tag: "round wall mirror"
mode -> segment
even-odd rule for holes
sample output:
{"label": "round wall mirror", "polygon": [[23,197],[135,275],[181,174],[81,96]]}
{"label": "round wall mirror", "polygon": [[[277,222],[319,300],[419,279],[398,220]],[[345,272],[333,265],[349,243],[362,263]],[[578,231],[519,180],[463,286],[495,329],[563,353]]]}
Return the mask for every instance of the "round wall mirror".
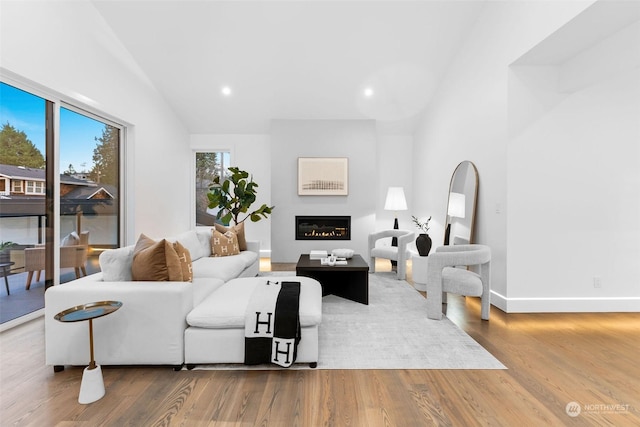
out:
{"label": "round wall mirror", "polygon": [[463,161],[456,168],[451,178],[448,197],[444,244],[448,245],[467,244],[474,243],[474,232],[479,180],[476,166],[471,161]]}

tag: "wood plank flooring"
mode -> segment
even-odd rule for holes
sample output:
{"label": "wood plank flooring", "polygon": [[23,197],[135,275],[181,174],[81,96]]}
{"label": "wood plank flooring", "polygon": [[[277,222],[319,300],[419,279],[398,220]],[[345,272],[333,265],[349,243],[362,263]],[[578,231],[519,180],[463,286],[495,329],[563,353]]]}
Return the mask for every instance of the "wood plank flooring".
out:
{"label": "wood plank flooring", "polygon": [[[450,297],[446,315],[507,366],[509,370],[377,370],[233,371],[175,371],[161,367],[103,367],[106,396],[93,404],[81,405],[77,400],[83,368],[69,368],[55,375],[52,368],[44,365],[44,321],[39,319],[2,333],[0,337],[0,426],[384,426],[640,426],[640,313],[520,314],[506,314],[493,307],[490,322],[480,321],[479,301],[474,298]],[[574,417],[568,415],[566,409],[569,402],[578,402],[581,412]],[[266,261],[261,269],[294,270],[294,265],[270,265]]]}

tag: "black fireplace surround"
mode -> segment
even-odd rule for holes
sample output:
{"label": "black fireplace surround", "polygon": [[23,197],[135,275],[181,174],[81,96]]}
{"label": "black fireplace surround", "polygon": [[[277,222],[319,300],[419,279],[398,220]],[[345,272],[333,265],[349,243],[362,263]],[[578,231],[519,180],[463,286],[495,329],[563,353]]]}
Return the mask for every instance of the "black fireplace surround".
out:
{"label": "black fireplace surround", "polygon": [[295,216],[295,230],[296,240],[350,240],[350,232],[351,216]]}

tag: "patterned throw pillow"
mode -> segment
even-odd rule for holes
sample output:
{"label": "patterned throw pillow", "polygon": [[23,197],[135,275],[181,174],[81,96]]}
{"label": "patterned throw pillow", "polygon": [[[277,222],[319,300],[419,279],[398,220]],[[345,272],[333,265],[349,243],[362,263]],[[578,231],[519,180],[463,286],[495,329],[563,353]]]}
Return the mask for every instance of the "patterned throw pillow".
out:
{"label": "patterned throw pillow", "polygon": [[211,246],[212,252],[211,256],[216,257],[235,255],[240,253],[237,236],[233,231],[229,230],[224,233],[212,228]]}
{"label": "patterned throw pillow", "polygon": [[244,222],[241,223],[230,227],[226,227],[220,224],[215,224],[215,229],[223,234],[230,230],[234,232],[237,236],[239,249],[241,251],[247,251],[247,245],[245,235]]}
{"label": "patterned throw pillow", "polygon": [[189,250],[184,247],[180,242],[175,242],[173,245],[179,259],[182,271],[182,275],[183,281],[187,281],[192,282],[193,277],[192,266],[192,261]]}
{"label": "patterned throw pillow", "polygon": [[178,255],[172,244],[164,239],[157,242],[143,234],[141,234],[135,246],[133,255],[132,268],[132,279],[135,281],[183,281],[182,269]]}

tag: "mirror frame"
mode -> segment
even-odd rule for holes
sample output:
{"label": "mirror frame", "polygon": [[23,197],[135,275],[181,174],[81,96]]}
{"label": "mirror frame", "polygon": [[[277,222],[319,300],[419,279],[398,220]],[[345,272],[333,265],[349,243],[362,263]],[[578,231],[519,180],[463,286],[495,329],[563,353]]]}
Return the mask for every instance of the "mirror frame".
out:
{"label": "mirror frame", "polygon": [[[477,205],[478,196],[479,180],[478,170],[473,162],[465,160],[459,163],[455,169],[450,181],[447,203],[447,208],[445,226],[444,244],[449,245],[453,244],[450,240],[450,230],[452,222],[448,210],[455,179],[457,174],[461,169],[463,167],[470,166],[474,173],[475,183],[474,189],[465,189],[465,194],[468,199],[472,191],[473,195],[473,200],[471,208],[471,219],[469,229],[469,244],[473,244],[475,241],[474,237],[475,233],[475,229]],[[465,210],[468,211],[469,206],[467,205],[468,201],[465,201]]]}

